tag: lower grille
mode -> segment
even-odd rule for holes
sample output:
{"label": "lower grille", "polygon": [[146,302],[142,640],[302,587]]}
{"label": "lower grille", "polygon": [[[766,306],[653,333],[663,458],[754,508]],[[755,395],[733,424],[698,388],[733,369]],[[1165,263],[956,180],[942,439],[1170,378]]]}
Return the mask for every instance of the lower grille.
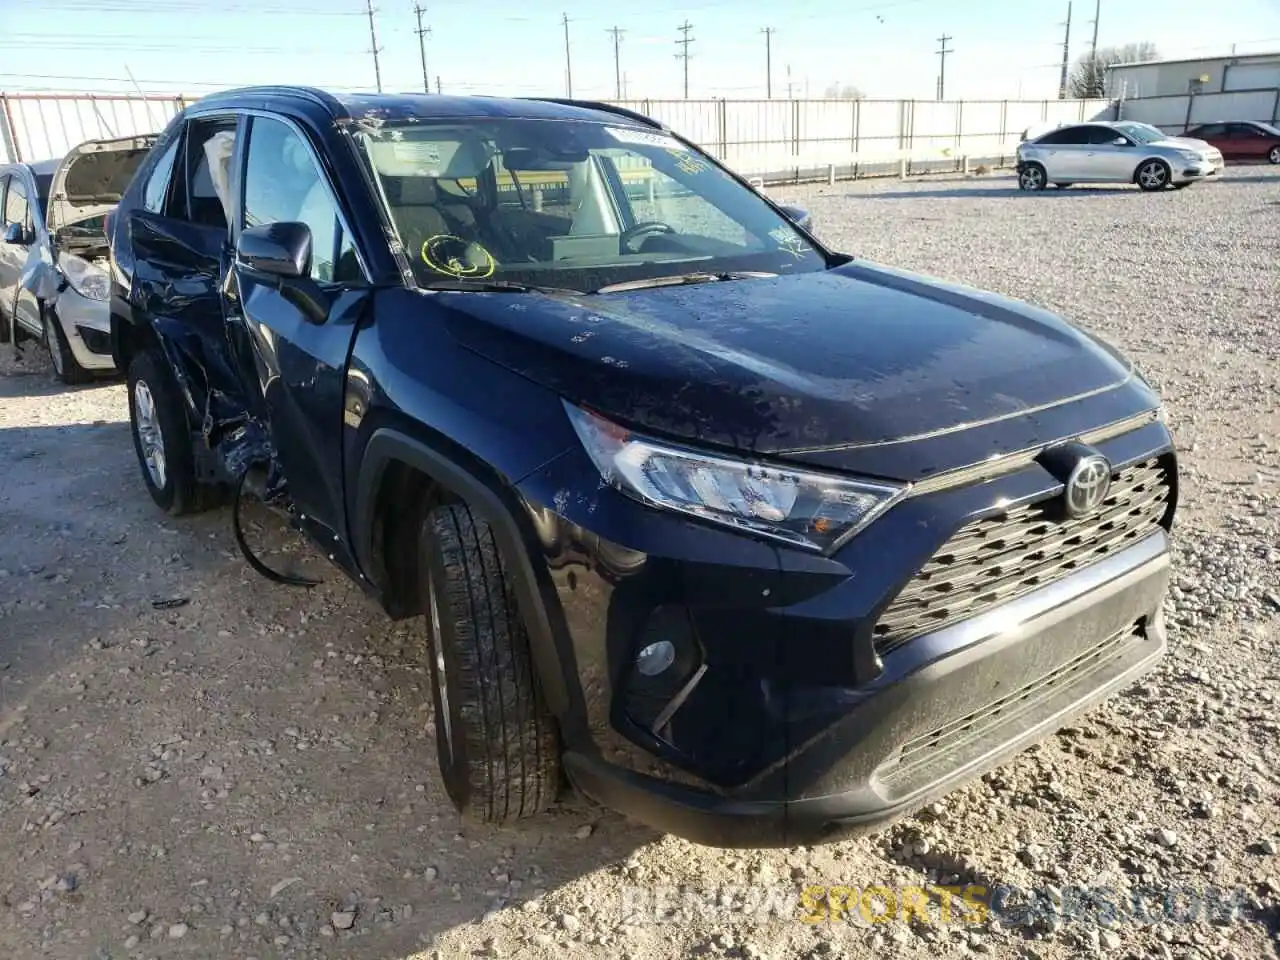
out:
{"label": "lower grille", "polygon": [[[950,722],[906,743],[898,753],[896,764],[881,773],[881,779],[892,782],[910,779],[916,772],[942,758],[952,759],[957,753],[989,736],[997,728],[1052,696],[1058,690],[1104,666],[1133,642],[1145,639],[1144,622],[1138,621],[1126,629],[1096,644],[1053,671],[1007,695],[991,702],[970,714]],[[992,735],[992,741],[1002,739]]]}
{"label": "lower grille", "polygon": [[876,650],[883,654],[923,634],[975,616],[1053,582],[1153,533],[1164,519],[1171,490],[1169,472],[1160,460],[1152,459],[1115,472],[1110,493],[1098,511],[1087,517],[1061,520],[1051,513],[1057,499],[1012,508],[1003,514],[966,524],[949,539],[887,607],[874,628]]}

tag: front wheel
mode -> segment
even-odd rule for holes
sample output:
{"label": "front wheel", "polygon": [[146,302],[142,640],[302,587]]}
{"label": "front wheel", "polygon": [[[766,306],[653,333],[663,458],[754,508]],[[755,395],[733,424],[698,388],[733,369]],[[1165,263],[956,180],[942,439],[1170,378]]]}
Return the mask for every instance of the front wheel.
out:
{"label": "front wheel", "polygon": [[1147,161],[1140,165],[1136,172],[1135,177],[1136,182],[1143,191],[1152,192],[1162,190],[1169,185],[1171,174],[1170,168],[1164,161],[1152,159]]}
{"label": "front wheel", "polygon": [[1047,184],[1046,172],[1043,166],[1035,163],[1025,165],[1018,175],[1019,190],[1034,192],[1044,190]]}
{"label": "front wheel", "polygon": [[555,721],[543,703],[534,673],[528,637],[498,545],[487,522],[460,503],[437,507],[426,514],[419,531],[419,565],[427,626],[438,761],[448,796],[460,812],[483,823],[504,823],[541,813],[554,802],[561,781],[559,747]]}
{"label": "front wheel", "polygon": [[56,314],[50,309],[45,309],[42,313],[42,321],[44,329],[44,338],[57,379],[64,384],[71,385],[84,384],[92,379],[91,373],[82,367],[71,350],[66,335]]}
{"label": "front wheel", "polygon": [[1280,165],[1280,144],[1270,149],[1268,156],[1269,162],[1274,165]]}

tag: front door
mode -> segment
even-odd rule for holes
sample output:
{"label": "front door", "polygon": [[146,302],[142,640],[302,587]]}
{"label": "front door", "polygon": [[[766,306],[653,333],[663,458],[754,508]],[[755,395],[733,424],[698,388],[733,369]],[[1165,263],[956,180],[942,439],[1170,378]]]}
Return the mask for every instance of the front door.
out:
{"label": "front door", "polygon": [[310,279],[318,284],[329,306],[327,319],[308,315],[283,295],[277,282],[238,265],[233,268],[235,282],[228,287],[228,322],[243,327],[251,346],[259,394],[267,412],[271,435],[290,495],[309,533],[334,545],[346,542],[342,469],[343,401],[347,361],[360,315],[366,303],[365,275],[335,193],[308,138],[293,124],[277,117],[253,116],[243,150],[243,199],[237,214],[237,229],[278,222],[303,222],[310,228],[312,237]]}
{"label": "front door", "polygon": [[1231,143],[1233,156],[1243,160],[1261,160],[1266,159],[1273,142],[1260,130],[1250,124],[1238,123],[1232,123],[1227,125],[1227,135]]}

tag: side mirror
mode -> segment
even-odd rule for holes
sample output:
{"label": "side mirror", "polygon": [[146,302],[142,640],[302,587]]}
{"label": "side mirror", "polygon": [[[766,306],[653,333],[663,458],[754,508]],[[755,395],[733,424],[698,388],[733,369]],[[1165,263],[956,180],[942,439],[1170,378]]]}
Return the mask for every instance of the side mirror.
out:
{"label": "side mirror", "polygon": [[309,227],[302,222],[278,222],[246,228],[241,233],[237,244],[236,255],[238,264],[252,271],[283,279],[296,279],[310,276],[312,239]]}
{"label": "side mirror", "polygon": [[794,206],[784,205],[779,208],[789,219],[799,226],[805,229],[810,229],[812,225],[811,217],[807,210]]}
{"label": "side mirror", "polygon": [[3,240],[4,244],[21,245],[27,244],[28,240],[24,226],[18,223],[11,223],[6,226],[3,235]]}
{"label": "side mirror", "polygon": [[1130,142],[1124,137],[1117,137],[1110,142],[1114,146],[1129,146]]}
{"label": "side mirror", "polygon": [[322,287],[310,277],[312,246],[312,236],[307,224],[299,222],[279,222],[246,228],[241,232],[236,250],[237,264],[247,270],[275,280],[278,291],[284,299],[299,310],[308,322],[318,325],[326,323],[331,305],[330,299]]}

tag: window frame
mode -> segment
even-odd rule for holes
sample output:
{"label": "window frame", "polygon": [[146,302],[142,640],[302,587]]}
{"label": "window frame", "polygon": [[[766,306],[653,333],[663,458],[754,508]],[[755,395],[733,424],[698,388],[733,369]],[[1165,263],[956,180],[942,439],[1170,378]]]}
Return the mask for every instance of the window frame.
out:
{"label": "window frame", "polygon": [[[158,142],[153,149],[157,149],[156,159],[150,164],[138,198],[138,206],[142,211],[158,216],[171,216],[167,212],[169,208],[177,161],[180,155],[185,158],[186,126],[185,122],[167,141]],[[163,171],[165,180],[159,200],[158,209],[152,209],[148,204],[148,195],[152,183]],[[168,156],[167,170],[163,169]]]}
{"label": "window frame", "polygon": [[338,240],[348,240],[355,254],[361,277],[355,280],[313,281],[328,289],[340,289],[372,283],[368,259],[361,247],[358,236],[350,227],[350,221],[344,208],[341,194],[334,186],[334,179],[328,165],[323,162],[322,155],[305,126],[289,115],[268,110],[246,109],[239,112],[241,120],[232,167],[232,191],[234,212],[230,226],[233,249],[237,246],[243,228],[245,190],[250,141],[252,140],[254,121],[259,118],[275,121],[284,125],[301,140],[335,208],[339,230]]}

